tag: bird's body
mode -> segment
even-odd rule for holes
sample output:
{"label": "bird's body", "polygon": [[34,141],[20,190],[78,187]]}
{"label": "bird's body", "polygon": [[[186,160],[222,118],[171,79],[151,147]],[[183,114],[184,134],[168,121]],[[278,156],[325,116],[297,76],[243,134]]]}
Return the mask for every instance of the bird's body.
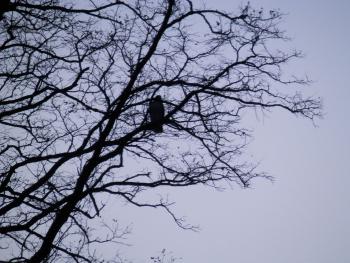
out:
{"label": "bird's body", "polygon": [[5,12],[9,11],[10,4],[10,0],[0,0],[0,20],[2,19]]}
{"label": "bird's body", "polygon": [[157,133],[159,133],[163,132],[162,122],[164,117],[165,112],[163,103],[162,99],[160,95],[158,95],[153,99],[152,99],[149,105],[149,108],[150,120],[152,124],[152,130]]}

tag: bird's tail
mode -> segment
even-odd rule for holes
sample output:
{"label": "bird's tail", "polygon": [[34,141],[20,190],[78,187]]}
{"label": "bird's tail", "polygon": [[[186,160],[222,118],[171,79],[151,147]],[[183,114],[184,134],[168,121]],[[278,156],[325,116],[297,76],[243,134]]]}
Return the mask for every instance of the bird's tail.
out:
{"label": "bird's tail", "polygon": [[157,133],[159,133],[163,132],[163,126],[161,125],[156,125],[158,126],[154,126],[152,130]]}

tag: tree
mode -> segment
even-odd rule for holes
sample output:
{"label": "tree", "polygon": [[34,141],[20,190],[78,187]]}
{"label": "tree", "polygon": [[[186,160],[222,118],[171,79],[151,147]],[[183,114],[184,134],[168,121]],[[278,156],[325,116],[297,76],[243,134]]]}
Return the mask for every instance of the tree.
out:
{"label": "tree", "polygon": [[[254,164],[249,164],[240,158],[249,134],[240,123],[243,112],[259,109],[264,111],[276,108],[310,119],[320,116],[320,100],[313,98],[305,98],[293,88],[307,84],[307,80],[282,76],[282,66],[302,54],[297,51],[282,51],[273,47],[288,39],[279,28],[281,12],[273,10],[267,12],[254,10],[249,4],[232,13],[197,6],[189,0],[148,1],[144,0],[126,1],[85,1],[81,3],[59,0],[15,0],[2,14],[0,38],[0,173],[0,221],[1,249],[11,262],[102,262],[101,256],[94,252],[97,245],[117,241],[127,233],[114,225],[104,224],[107,233],[104,237],[94,231],[89,225],[96,220],[105,221],[100,216],[107,196],[124,199],[132,205],[164,208],[181,228],[190,228],[170,210],[170,203],[162,198],[155,203],[139,197],[141,192],[162,186],[181,187],[199,184],[215,187],[221,183],[235,183],[246,188],[254,177],[268,177],[254,170]],[[166,111],[163,121],[164,131],[160,134],[153,133],[148,114],[149,101],[161,94]]]}
{"label": "tree", "polygon": [[177,260],[181,260],[181,258],[176,258],[170,255],[172,254],[168,252],[167,253],[166,249],[162,249],[158,256],[152,257],[150,258],[152,263],[173,263],[179,261]]}

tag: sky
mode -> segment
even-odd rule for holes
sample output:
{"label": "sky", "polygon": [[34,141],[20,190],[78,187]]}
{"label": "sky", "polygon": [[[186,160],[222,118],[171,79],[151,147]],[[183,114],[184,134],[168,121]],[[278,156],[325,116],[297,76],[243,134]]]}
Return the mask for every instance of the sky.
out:
{"label": "sky", "polygon": [[[125,241],[131,246],[117,246],[120,254],[136,263],[149,262],[149,257],[157,254],[164,248],[172,252],[173,256],[183,258],[177,262],[194,263],[198,262],[243,263],[327,263],[331,262],[344,263],[350,262],[350,193],[348,189],[350,185],[350,129],[349,106],[350,92],[348,81],[350,74],[349,28],[350,22],[350,2],[346,0],[327,1],[323,0],[294,1],[280,0],[255,0],[250,2],[253,7],[278,8],[287,15],[282,26],[293,39],[293,46],[303,51],[306,57],[287,67],[288,73],[297,73],[306,74],[314,81],[307,89],[308,94],[322,97],[324,104],[324,119],[316,121],[315,125],[309,121],[278,110],[272,112],[262,118],[246,120],[246,125],[252,129],[254,138],[247,150],[260,164],[260,168],[276,178],[273,183],[259,178],[248,190],[237,187],[220,192],[209,188],[197,187],[169,190],[170,199],[176,202],[175,210],[178,215],[185,216],[188,222],[200,226],[200,232],[182,231],[164,211],[146,208],[134,208],[130,206],[115,206],[121,224],[127,225],[131,222],[132,232]],[[214,4],[217,9],[232,10],[245,2],[225,0],[207,1],[209,7]]]}

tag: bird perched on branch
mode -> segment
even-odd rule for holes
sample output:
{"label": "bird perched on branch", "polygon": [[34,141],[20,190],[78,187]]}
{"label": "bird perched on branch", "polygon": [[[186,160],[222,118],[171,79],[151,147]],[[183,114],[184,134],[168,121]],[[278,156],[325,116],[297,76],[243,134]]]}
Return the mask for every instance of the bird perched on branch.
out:
{"label": "bird perched on branch", "polygon": [[163,121],[165,112],[163,103],[162,99],[160,95],[157,95],[156,97],[152,99],[149,105],[149,109],[150,119],[152,126],[152,128],[151,128],[154,132],[159,133],[163,132],[162,121]]}
{"label": "bird perched on branch", "polygon": [[3,16],[4,13],[10,10],[10,4],[11,6],[10,0],[0,0],[0,20],[2,20]]}

